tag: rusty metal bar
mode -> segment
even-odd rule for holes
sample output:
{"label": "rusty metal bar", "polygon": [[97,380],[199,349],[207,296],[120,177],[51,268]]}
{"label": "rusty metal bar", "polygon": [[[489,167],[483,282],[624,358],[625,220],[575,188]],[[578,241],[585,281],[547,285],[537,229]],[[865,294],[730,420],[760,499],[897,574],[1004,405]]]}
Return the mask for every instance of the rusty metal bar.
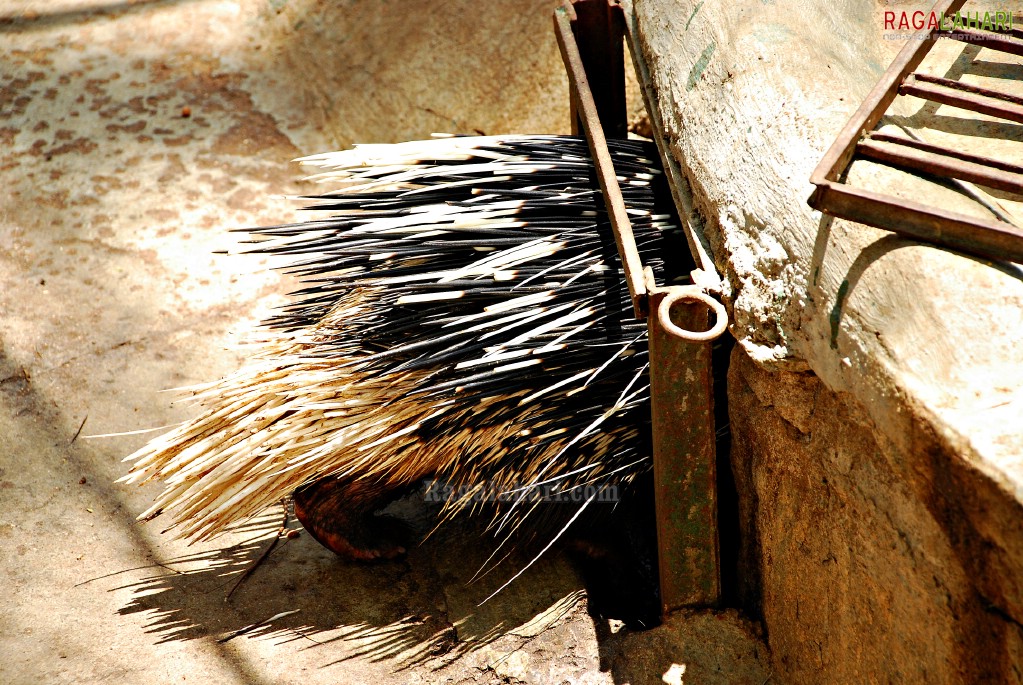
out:
{"label": "rusty metal bar", "polygon": [[989,258],[1023,263],[1023,231],[1007,223],[974,217],[863,189],[829,181],[817,185],[810,202],[811,206],[826,206],[829,213],[897,233],[906,237],[947,246],[965,252]]}
{"label": "rusty metal bar", "polygon": [[[837,181],[850,163],[855,153],[857,144],[861,136],[875,128],[886,110],[898,93],[899,83],[918,67],[927,53],[924,47],[929,45],[939,31],[935,28],[924,31],[923,40],[917,40],[920,34],[909,40],[853,115],[819,163],[811,176],[811,183],[818,185],[826,181]],[[936,14],[954,12],[961,8],[966,0],[939,0],[930,11]],[[816,210],[822,208],[811,203]]]}
{"label": "rusty metal bar", "polygon": [[916,96],[928,100],[1013,121],[1019,123],[1023,123],[1023,105],[1014,103],[1006,98],[1000,98],[992,95],[991,91],[978,93],[979,88],[974,87],[972,92],[942,84],[938,84],[920,79],[914,74],[910,74],[898,89],[899,94]]}
{"label": "rusty metal bar", "polygon": [[638,319],[644,319],[648,312],[647,293],[642,272],[642,265],[615,172],[582,60],[571,26],[569,13],[564,6],[558,6],[554,13],[555,33],[568,74],[573,96],[576,102],[578,117],[582,124],[613,228],[635,314]]}
{"label": "rusty metal bar", "polygon": [[964,27],[941,33],[948,37],[963,42],[980,45],[980,46],[1002,52],[1019,56],[1023,56],[1023,41],[1005,34],[982,31]]}
{"label": "rusty metal bar", "polygon": [[654,286],[649,273],[651,315],[648,319],[648,339],[651,370],[650,377],[655,495],[658,545],[658,560],[662,615],[684,607],[717,605],[720,600],[720,554],[717,519],[716,468],[716,447],[711,368],[712,344],[688,342],[669,331],[659,315],[663,307],[672,323],[690,331],[708,330],[708,308],[706,303],[695,299],[672,303],[680,288],[662,288]]}
{"label": "rusty metal bar", "polygon": [[906,138],[876,131],[868,134],[867,139],[885,142],[889,142],[939,154],[961,160],[984,164],[993,168],[1016,173],[1023,173],[1023,166],[987,157],[964,152],[956,149],[947,148],[927,142],[921,139],[912,130],[903,128],[904,133],[912,137]]}
{"label": "rusty metal bar", "polygon": [[1019,97],[1011,94],[977,86],[960,81],[953,80],[924,73],[916,72],[911,75],[917,80],[935,84],[962,91],[990,97],[1012,103],[1023,105],[1023,97]]}
{"label": "rusty metal bar", "polygon": [[[584,136],[579,108],[578,99],[575,94],[572,75],[562,49],[562,58],[565,65],[569,81],[569,101],[571,130],[572,136]],[[573,29],[573,33],[577,46],[579,41],[575,31],[575,22],[579,19],[570,0],[561,0],[561,7]],[[554,18],[556,35],[558,35],[558,21],[556,8]],[[585,74],[585,62],[582,68]]]}
{"label": "rusty metal bar", "polygon": [[857,145],[857,155],[899,167],[968,181],[1001,190],[1023,194],[1023,168],[1018,167],[1008,170],[991,167],[987,158],[960,153],[949,155],[941,147],[890,136],[883,139],[878,136],[869,136]]}
{"label": "rusty metal bar", "polygon": [[[983,206],[999,220],[1010,224],[1018,228],[1023,228],[1023,220],[1016,216],[1004,206],[998,203],[987,193],[967,182],[957,179],[951,179],[951,183],[968,196]],[[912,130],[904,127],[900,127],[907,136],[917,143],[927,144],[919,135]],[[999,165],[1004,164],[998,161]]]}

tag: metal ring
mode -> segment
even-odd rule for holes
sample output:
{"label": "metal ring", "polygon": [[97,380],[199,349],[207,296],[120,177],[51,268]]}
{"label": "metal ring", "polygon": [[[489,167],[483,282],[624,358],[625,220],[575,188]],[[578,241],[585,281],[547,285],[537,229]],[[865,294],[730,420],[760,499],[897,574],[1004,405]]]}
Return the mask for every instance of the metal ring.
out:
{"label": "metal ring", "polygon": [[[712,340],[720,336],[725,330],[727,326],[727,313],[722,303],[700,291],[683,289],[671,289],[660,302],[657,311],[658,319],[662,327],[668,332],[682,339],[693,342],[704,342]],[[715,323],[709,330],[697,332],[685,330],[671,321],[670,312],[672,306],[678,301],[690,301],[702,303],[715,313]]]}

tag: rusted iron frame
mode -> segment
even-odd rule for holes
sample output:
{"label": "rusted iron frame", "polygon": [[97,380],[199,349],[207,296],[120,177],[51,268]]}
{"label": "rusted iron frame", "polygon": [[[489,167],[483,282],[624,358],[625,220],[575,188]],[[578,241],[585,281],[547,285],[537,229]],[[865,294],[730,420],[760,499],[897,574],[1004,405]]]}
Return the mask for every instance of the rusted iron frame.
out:
{"label": "rusted iron frame", "polygon": [[1016,167],[1011,170],[995,168],[987,164],[987,158],[960,153],[955,158],[938,146],[890,136],[884,138],[869,135],[857,145],[857,156],[902,168],[915,170],[934,175],[959,179],[1001,190],[1023,194],[1023,168]]}
{"label": "rusted iron frame", "polygon": [[929,79],[921,78],[922,75],[913,73],[908,75],[903,83],[899,85],[898,94],[909,95],[935,102],[997,117],[1023,124],[1023,104],[1018,104],[1005,97],[999,97],[1000,93],[974,86],[969,89],[952,85],[959,82],[944,80],[946,83],[935,83]]}
{"label": "rusted iron frame", "polygon": [[[924,40],[911,39],[907,42],[877,83],[857,109],[812,173],[810,182],[816,185],[838,181],[851,162],[856,150],[856,146],[861,136],[874,129],[898,93],[898,87],[905,77],[916,69],[927,54],[931,42],[939,31],[935,28],[924,30]],[[956,12],[966,0],[939,0],[931,9],[932,13]]]}
{"label": "rusted iron frame", "polygon": [[[716,434],[713,409],[711,362],[711,341],[723,332],[727,324],[725,308],[695,286],[658,287],[649,268],[642,269],[643,286],[634,289],[629,277],[637,273],[629,264],[633,257],[642,268],[587,77],[587,65],[583,62],[572,27],[573,7],[567,2],[554,11],[556,33],[568,73],[573,101],[573,120],[578,119],[587,138],[608,209],[638,319],[647,319],[650,363],[650,384],[659,575],[662,615],[685,606],[713,606],[720,601],[720,573],[716,486]],[[621,37],[620,30],[591,26],[600,45],[608,35]],[[607,21],[622,21],[620,10],[607,12]],[[709,312],[715,313],[714,326],[709,325]],[[599,61],[589,75],[599,74]],[[585,29],[578,31],[582,41],[587,38]],[[618,4],[600,0],[615,8]]]}
{"label": "rusted iron frame", "polygon": [[[1023,262],[1023,232],[1004,222],[989,221],[928,206],[914,201],[897,198],[873,191],[835,183],[824,183],[814,193],[820,196],[819,201],[826,204],[829,213],[888,230],[917,240],[944,245],[963,252]],[[897,230],[890,227],[894,221],[898,222]]]}
{"label": "rusted iron frame", "polygon": [[[841,181],[859,150],[872,150],[872,145],[861,146],[861,140],[874,130],[900,90],[903,83],[921,63],[937,36],[944,33],[935,27],[927,29],[907,43],[853,115],[815,169],[810,180],[817,187],[807,201],[810,206],[823,212],[887,230],[916,239],[991,258],[1023,262],[1023,230],[1005,222],[975,217],[864,189],[854,188]],[[930,10],[934,13],[953,13],[961,8],[966,0],[940,0]],[[961,167],[953,162],[944,169],[932,166],[922,170],[941,175],[942,171],[959,173]],[[929,78],[914,79],[917,88],[921,82],[934,81]],[[977,87],[958,88],[967,95]],[[1013,103],[1005,98],[997,98],[1003,102]]]}
{"label": "rusted iron frame", "polygon": [[[721,599],[720,548],[718,524],[716,433],[714,419],[711,344],[684,343],[665,334],[663,325],[647,322],[651,362],[651,404],[654,444],[655,505],[657,514],[658,556],[662,614],[668,614],[683,607],[718,605]],[[686,178],[667,142],[651,75],[642,55],[637,22],[630,0],[623,0],[625,35],[650,122],[651,130],[696,267],[692,273],[693,283],[710,292],[719,292],[721,281],[706,238],[689,220],[694,214]],[[689,303],[675,314],[686,328],[693,330],[708,324],[705,307]],[[654,287],[652,271],[647,273],[652,311],[660,312],[666,304],[671,309],[670,290]],[[719,327],[726,325],[726,313],[716,300]]]}

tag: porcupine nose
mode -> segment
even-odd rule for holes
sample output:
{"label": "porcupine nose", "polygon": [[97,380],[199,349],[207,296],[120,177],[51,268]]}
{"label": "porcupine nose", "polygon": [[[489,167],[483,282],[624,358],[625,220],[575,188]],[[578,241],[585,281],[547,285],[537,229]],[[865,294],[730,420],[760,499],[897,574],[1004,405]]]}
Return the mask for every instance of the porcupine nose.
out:
{"label": "porcupine nose", "polygon": [[390,517],[373,515],[374,504],[353,507],[352,502],[357,490],[354,485],[347,485],[334,478],[325,478],[299,488],[293,495],[295,515],[313,538],[342,558],[359,561],[381,561],[398,559],[406,555],[406,545],[401,541],[408,536],[408,532],[397,520]]}

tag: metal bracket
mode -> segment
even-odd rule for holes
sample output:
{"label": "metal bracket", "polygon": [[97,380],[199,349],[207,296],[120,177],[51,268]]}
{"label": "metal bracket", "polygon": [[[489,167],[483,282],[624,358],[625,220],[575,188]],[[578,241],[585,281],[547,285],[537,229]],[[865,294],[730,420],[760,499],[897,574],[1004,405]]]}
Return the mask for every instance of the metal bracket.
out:
{"label": "metal bracket", "polygon": [[[624,90],[622,38],[627,27],[621,5],[610,0],[565,0],[554,12],[555,29],[571,88],[573,127],[578,122],[587,139],[609,215],[636,317],[648,323],[655,496],[662,614],[684,607],[716,605],[720,599],[720,574],[716,487],[716,445],[711,372],[711,342],[727,329],[727,315],[723,305],[698,286],[657,286],[652,270],[643,267],[606,143],[605,128],[610,123],[618,137],[624,137]],[[688,236],[695,261],[716,277],[712,262],[690,232]],[[610,103],[602,113],[590,87],[591,79],[601,84],[599,102]],[[600,57],[588,62],[580,52],[579,42],[600,47],[586,52]],[[716,315],[713,326],[709,325],[710,311]]]}

